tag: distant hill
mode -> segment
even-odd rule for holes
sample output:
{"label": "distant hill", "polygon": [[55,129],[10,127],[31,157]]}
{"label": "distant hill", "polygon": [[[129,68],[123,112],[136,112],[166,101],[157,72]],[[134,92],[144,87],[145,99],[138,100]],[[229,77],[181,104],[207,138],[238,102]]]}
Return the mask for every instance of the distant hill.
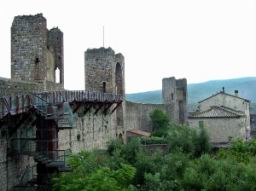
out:
{"label": "distant hill", "polygon": [[[247,78],[242,78],[223,80],[217,80],[209,81],[201,83],[188,84],[188,104],[193,105],[199,101],[212,95],[216,93],[222,89],[222,87],[225,87],[225,91],[228,93],[233,94],[235,89],[239,91],[239,96],[240,96],[249,100],[252,102],[256,103],[256,77],[245,77]],[[162,103],[162,91],[160,90],[154,90],[156,91],[151,91],[138,93],[128,94],[126,96],[127,100],[134,101],[132,102],[151,103]]]}

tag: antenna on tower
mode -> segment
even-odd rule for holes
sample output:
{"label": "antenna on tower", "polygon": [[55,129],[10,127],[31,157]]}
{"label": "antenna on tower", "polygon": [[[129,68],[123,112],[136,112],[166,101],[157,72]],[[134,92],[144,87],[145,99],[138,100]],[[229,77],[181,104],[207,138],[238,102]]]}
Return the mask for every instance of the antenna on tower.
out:
{"label": "antenna on tower", "polygon": [[103,48],[104,46],[104,39],[105,41],[104,36],[104,25],[103,28]]}

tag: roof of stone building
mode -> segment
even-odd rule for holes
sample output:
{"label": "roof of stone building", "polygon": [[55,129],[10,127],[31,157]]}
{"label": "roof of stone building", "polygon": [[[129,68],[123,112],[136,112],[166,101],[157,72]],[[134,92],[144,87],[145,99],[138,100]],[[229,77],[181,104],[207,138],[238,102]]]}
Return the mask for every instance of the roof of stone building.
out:
{"label": "roof of stone building", "polygon": [[207,100],[220,94],[222,94],[228,96],[234,97],[240,99],[241,99],[247,102],[251,102],[247,99],[245,99],[241,97],[234,95],[221,91],[217,93],[212,95],[212,96],[206,98],[198,102],[199,103],[203,102]]}
{"label": "roof of stone building", "polygon": [[189,114],[189,118],[235,118],[244,117],[245,115],[246,114],[241,111],[239,111],[223,106],[212,106],[211,108],[205,111],[193,112]]}
{"label": "roof of stone building", "polygon": [[152,134],[151,133],[137,129],[131,129],[133,130],[129,130],[126,132],[130,132],[130,133],[142,136],[148,137]]}

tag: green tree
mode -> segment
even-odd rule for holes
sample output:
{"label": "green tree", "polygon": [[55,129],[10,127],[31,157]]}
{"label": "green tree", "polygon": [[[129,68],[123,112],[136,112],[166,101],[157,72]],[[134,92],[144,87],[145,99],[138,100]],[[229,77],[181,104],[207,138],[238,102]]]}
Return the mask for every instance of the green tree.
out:
{"label": "green tree", "polygon": [[150,115],[151,120],[153,125],[153,135],[156,136],[166,136],[167,134],[168,129],[169,125],[169,120],[167,114],[162,111],[158,109],[155,109]]}
{"label": "green tree", "polygon": [[194,136],[194,140],[193,141],[195,146],[194,155],[198,157],[202,155],[202,154],[209,153],[211,149],[211,145],[209,141],[209,137],[206,131],[203,127],[200,127],[199,130],[199,132],[197,132],[197,136]]}
{"label": "green tree", "polygon": [[136,169],[128,164],[124,164],[120,163],[119,167],[115,166],[116,169],[111,169],[109,166],[110,162],[108,161],[113,159],[105,154],[98,152],[87,152],[83,151],[70,157],[69,162],[70,167],[73,168],[71,172],[62,173],[52,179],[53,183],[53,190],[58,191],[107,191],[111,190],[116,191],[131,191],[130,185],[132,180],[135,175]]}

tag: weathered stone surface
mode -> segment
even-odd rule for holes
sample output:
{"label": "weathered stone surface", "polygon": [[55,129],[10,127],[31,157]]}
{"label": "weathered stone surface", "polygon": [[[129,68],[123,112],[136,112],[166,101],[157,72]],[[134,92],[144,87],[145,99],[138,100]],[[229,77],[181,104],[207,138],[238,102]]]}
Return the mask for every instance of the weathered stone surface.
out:
{"label": "weathered stone surface", "polygon": [[85,90],[96,91],[100,91],[100,92],[104,91],[107,93],[117,93],[123,95],[125,94],[124,89],[124,58],[121,53],[117,54],[110,48],[100,48],[98,49],[88,49],[85,53]]}
{"label": "weathered stone surface", "polygon": [[[63,44],[63,34],[60,29],[56,28],[49,30],[47,28],[46,20],[41,13],[33,16],[18,16],[14,18],[11,30],[11,79],[0,78],[0,97],[5,96],[36,92],[60,90],[64,90],[64,67]],[[168,112],[170,118],[183,122],[186,120],[186,80],[177,80],[171,78],[163,81],[163,86],[164,104],[157,105],[153,104],[141,104],[123,101],[116,109],[114,104],[109,109],[114,112],[103,113],[105,107],[98,109],[99,105],[95,107],[90,107],[89,111],[85,113],[85,107],[80,107],[74,115],[75,123],[73,128],[63,130],[55,131],[54,137],[57,136],[57,141],[58,149],[69,149],[73,152],[76,153],[82,150],[88,150],[96,148],[106,148],[107,143],[112,139],[118,138],[125,139],[126,130],[133,129],[152,130],[149,114],[155,109],[160,109]],[[85,90],[125,95],[125,67],[124,56],[120,53],[116,54],[111,48],[101,48],[97,49],[88,49],[85,53]],[[33,157],[25,156],[15,157],[7,155],[11,139],[15,137],[20,138],[35,136],[38,127],[29,118],[28,121],[23,121],[14,133],[10,136],[3,133],[6,129],[13,128],[14,124],[10,122],[4,125],[0,124],[0,190],[3,191],[9,190],[18,184],[18,180],[26,168],[36,165]],[[56,79],[56,71],[58,68],[60,72],[60,79]],[[29,129],[33,129],[34,135],[24,133]],[[174,100],[170,99],[173,92]],[[39,127],[44,129],[43,125]]]}
{"label": "weathered stone surface", "polygon": [[[41,13],[33,16],[32,15],[26,16],[16,16],[12,24],[11,31],[11,79],[16,80],[31,81],[41,83],[45,81],[59,82],[64,89],[64,78],[63,55],[63,34],[58,28],[54,28],[49,31],[48,32],[46,20]],[[57,68],[60,70],[60,79],[56,79],[55,72]]]}
{"label": "weathered stone surface", "polygon": [[126,130],[131,129],[138,129],[146,131],[152,131],[152,125],[150,117],[150,113],[152,112],[156,109],[163,110],[161,111],[166,112],[166,109],[164,104],[149,104],[135,103],[126,101],[126,113],[125,124]]}
{"label": "weathered stone surface", "polygon": [[[205,128],[208,131],[211,141],[215,143],[224,142],[229,142],[231,138],[240,138],[246,140],[250,138],[250,134],[251,129],[250,122],[250,110],[249,112],[250,102],[247,100],[242,98],[235,95],[228,94],[223,91],[209,97],[199,102],[197,111],[191,113],[189,117],[189,122],[190,126],[195,127],[199,127],[200,122]],[[214,108],[223,108],[221,109],[226,112],[219,113],[215,112],[210,113],[213,109]],[[210,112],[209,116],[203,116],[199,113],[203,113],[206,114]],[[228,112],[230,113],[229,115],[225,114]],[[198,116],[194,117],[196,113]]]}
{"label": "weathered stone surface", "polygon": [[177,80],[173,77],[169,78],[164,78],[162,81],[162,88],[163,102],[167,107],[167,113],[171,116],[168,116],[176,122],[181,123],[185,123],[187,120],[187,80],[185,79],[179,79]]}

